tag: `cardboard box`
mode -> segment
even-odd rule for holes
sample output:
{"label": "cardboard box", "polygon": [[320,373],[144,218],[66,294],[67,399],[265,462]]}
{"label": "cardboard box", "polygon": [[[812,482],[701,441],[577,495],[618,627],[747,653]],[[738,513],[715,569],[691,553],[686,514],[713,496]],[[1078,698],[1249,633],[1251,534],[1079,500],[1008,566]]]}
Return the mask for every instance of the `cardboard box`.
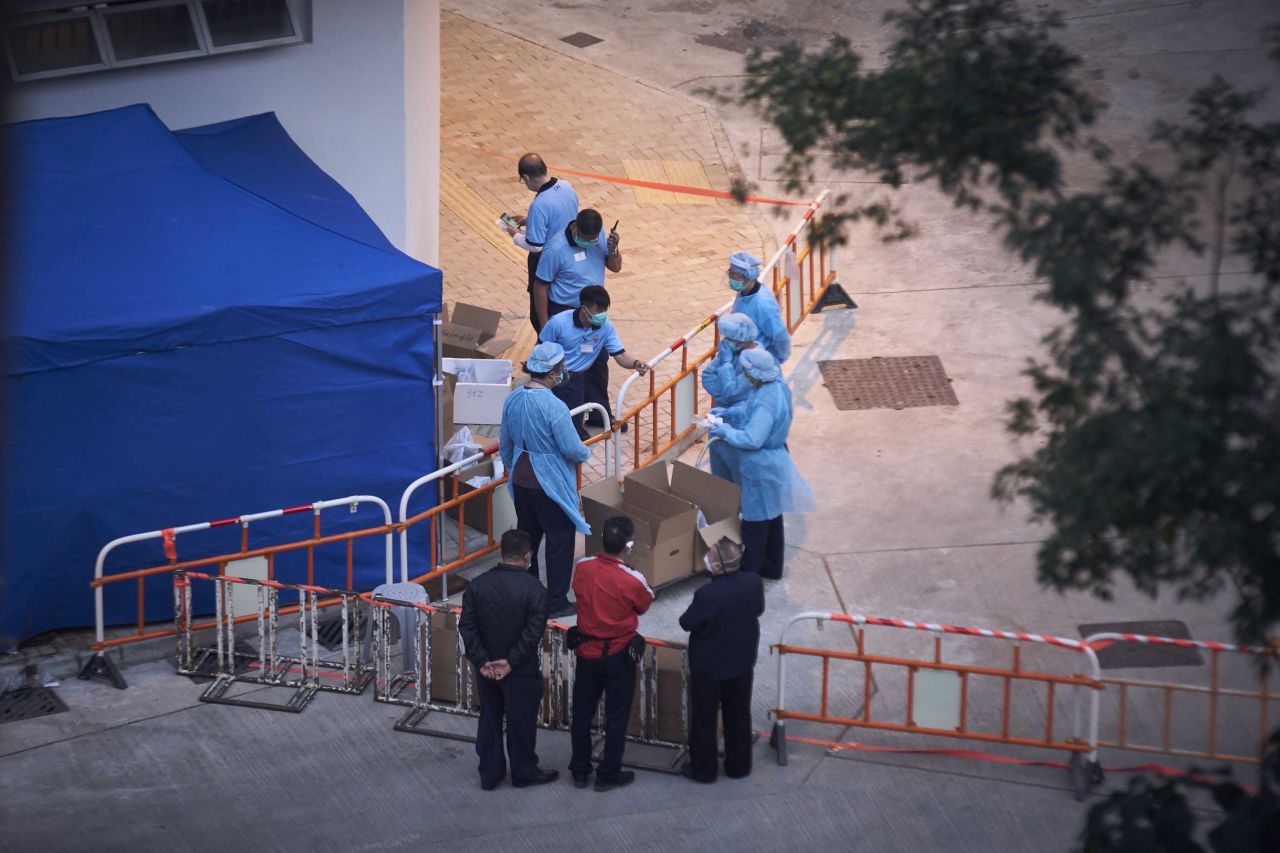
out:
{"label": "cardboard box", "polygon": [[496,335],[502,318],[501,312],[459,302],[455,303],[451,317],[441,327],[442,355],[451,358],[499,358],[514,342],[508,339],[496,339]]}
{"label": "cardboard box", "polygon": [[[651,682],[644,685],[645,702],[655,713],[655,724],[651,734],[661,740],[676,743],[687,743],[687,735],[683,709],[688,700],[687,695],[682,698],[683,666],[681,650],[665,647],[656,647],[657,683],[656,695],[649,695]],[[637,667],[637,685],[628,732],[632,737],[646,734],[642,727],[643,718],[641,712],[641,687],[639,680],[643,671]]]}
{"label": "cardboard box", "polygon": [[[516,515],[509,489],[504,485],[493,490],[491,499],[481,495],[465,503],[464,525],[482,533],[487,533],[492,529],[494,540],[500,539],[502,533],[516,527]],[[477,491],[476,487],[468,485],[466,481],[478,476],[493,478],[493,459],[486,460],[461,470],[445,479],[445,501],[453,498],[453,482],[457,481],[458,497]],[[447,514],[455,520],[459,515],[459,506],[447,510]],[[492,500],[493,518],[491,527],[489,506]]]}
{"label": "cardboard box", "polygon": [[707,526],[699,529],[692,560],[691,571],[699,572],[704,570],[703,558],[710,544],[725,536],[741,544],[740,518],[740,486],[690,465],[677,461],[669,465],[664,462],[656,462],[629,475],[627,479],[627,488],[633,490],[637,488],[652,489],[681,498],[701,511]]}
{"label": "cardboard box", "polygon": [[688,576],[692,570],[698,509],[687,501],[656,489],[640,486],[632,489],[632,476],[627,477],[622,487],[612,478],[589,485],[581,491],[584,515],[593,532],[587,537],[586,550],[589,555],[601,551],[603,525],[606,519],[620,514],[629,517],[636,525],[635,544],[627,559],[628,564],[641,573],[652,588]]}
{"label": "cardboard box", "polygon": [[[457,614],[453,610],[445,613],[437,613],[432,616],[431,635],[431,696],[433,700],[454,703],[459,703],[457,675],[460,653],[459,639],[457,631]],[[460,662],[462,679],[462,695],[465,700],[467,679],[474,678],[470,661],[463,657]],[[470,704],[462,703],[473,710],[479,707],[478,695],[473,687]]]}
{"label": "cardboard box", "polygon": [[[512,362],[503,359],[455,358],[443,358],[442,370],[454,378],[452,413],[450,420],[453,424],[500,424],[503,404],[512,389]],[[459,376],[459,372],[468,370],[474,374],[474,381],[463,381]]]}

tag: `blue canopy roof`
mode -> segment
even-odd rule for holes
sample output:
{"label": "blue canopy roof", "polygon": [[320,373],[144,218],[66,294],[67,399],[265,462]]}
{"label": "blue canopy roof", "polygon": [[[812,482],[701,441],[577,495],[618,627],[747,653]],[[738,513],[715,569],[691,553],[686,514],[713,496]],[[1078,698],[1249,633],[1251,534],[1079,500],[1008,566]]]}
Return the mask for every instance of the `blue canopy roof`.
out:
{"label": "blue canopy roof", "polygon": [[17,207],[11,220],[11,374],[70,367],[122,355],[268,336],[304,329],[415,316],[440,309],[440,272],[397,252],[353,199],[298,149],[271,113],[173,134],[146,105],[139,105],[77,117],[31,121],[4,127],[12,165],[11,195]]}
{"label": "blue canopy roof", "polygon": [[[408,482],[435,467],[432,317],[441,305],[441,273],[398,252],[348,193],[306,157],[271,113],[173,133],[144,105],[75,117],[0,126],[14,168],[5,201],[9,208],[7,365],[0,379],[0,410],[6,414],[0,465],[9,480],[0,500],[0,648],[50,629],[92,622],[90,582],[98,549],[118,536],[356,494],[394,499]],[[141,616],[133,583],[106,588],[107,622],[168,619],[173,604],[166,576],[149,577]],[[351,584],[367,589],[383,579],[385,550],[376,536],[355,546]],[[239,550],[238,531],[229,526],[181,540],[183,559]],[[155,541],[120,547],[107,559],[108,574],[165,562]],[[314,570],[317,584],[347,586],[345,548],[317,549]],[[307,535],[311,519],[293,516],[254,530],[255,546]],[[381,513],[326,515],[327,534],[382,522]],[[298,551],[275,561],[277,579],[300,582],[312,571]],[[210,606],[207,590],[196,597],[197,609]]]}

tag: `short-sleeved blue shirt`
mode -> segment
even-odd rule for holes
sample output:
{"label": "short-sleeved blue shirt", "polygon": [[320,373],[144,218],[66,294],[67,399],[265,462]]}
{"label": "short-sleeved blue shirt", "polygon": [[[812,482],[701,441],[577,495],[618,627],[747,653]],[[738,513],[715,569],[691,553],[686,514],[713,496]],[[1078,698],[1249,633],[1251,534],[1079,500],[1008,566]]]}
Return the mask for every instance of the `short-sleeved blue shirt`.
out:
{"label": "short-sleeved blue shirt", "polygon": [[576,318],[578,309],[558,313],[550,318],[541,331],[539,339],[544,342],[557,342],[563,347],[565,354],[564,362],[566,370],[575,373],[585,372],[596,360],[602,349],[613,355],[626,351],[611,321],[606,320],[600,328],[578,325]]}
{"label": "short-sleeved blue shirt", "polygon": [[567,226],[559,232],[551,236],[541,252],[536,272],[536,279],[550,284],[549,301],[568,306],[579,306],[579,292],[588,285],[603,285],[605,280],[605,263],[607,252],[607,234],[603,228],[597,242],[590,247],[584,249],[573,243],[569,236],[569,228]]}
{"label": "short-sleeved blue shirt", "polygon": [[579,211],[579,202],[576,193],[568,182],[557,178],[551,178],[536,194],[528,209],[526,220],[526,240],[530,245],[543,246],[551,236],[565,228],[569,222],[574,221]]}

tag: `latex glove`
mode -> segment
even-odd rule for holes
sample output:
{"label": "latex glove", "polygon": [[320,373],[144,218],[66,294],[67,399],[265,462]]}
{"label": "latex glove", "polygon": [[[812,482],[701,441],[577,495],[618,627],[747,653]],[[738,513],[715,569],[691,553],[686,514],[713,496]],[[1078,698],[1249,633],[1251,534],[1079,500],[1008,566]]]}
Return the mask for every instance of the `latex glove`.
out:
{"label": "latex glove", "polygon": [[718,422],[711,425],[708,429],[708,436],[715,438],[723,438],[728,430],[727,426],[720,422]]}
{"label": "latex glove", "polygon": [[709,411],[709,415],[718,418],[723,418],[724,413],[728,410],[724,407],[712,407]]}

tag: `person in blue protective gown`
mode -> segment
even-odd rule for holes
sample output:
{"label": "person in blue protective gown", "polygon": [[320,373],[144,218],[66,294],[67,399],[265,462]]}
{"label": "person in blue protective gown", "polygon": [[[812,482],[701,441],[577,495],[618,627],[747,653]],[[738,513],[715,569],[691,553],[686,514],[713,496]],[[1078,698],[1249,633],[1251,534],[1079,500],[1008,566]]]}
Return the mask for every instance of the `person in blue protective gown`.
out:
{"label": "person in blue protective gown", "polygon": [[761,261],[748,253],[740,251],[730,256],[727,275],[729,287],[737,294],[732,308],[733,312],[748,315],[757,327],[757,340],[780,364],[785,362],[791,351],[791,338],[776,298],[770,288],[762,285],[759,279]]}
{"label": "person in blue protective gown", "polygon": [[530,534],[532,545],[531,575],[539,576],[538,548],[545,536],[546,544],[546,578],[549,617],[565,616],[575,612],[568,599],[575,547],[575,530],[589,535],[590,529],[580,511],[575,466],[590,459],[590,451],[579,438],[566,405],[551,392],[565,377],[563,348],[555,342],[543,342],[534,347],[523,368],[530,376],[529,384],[512,392],[504,403],[501,422],[499,451],[505,468],[510,472],[508,485],[517,514],[517,528]]}
{"label": "person in blue protective gown", "polygon": [[[716,355],[708,366],[703,370],[701,378],[704,387],[712,398],[714,407],[727,408],[745,400],[752,388],[746,381],[738,357],[741,352],[756,346],[757,328],[751,318],[743,314],[731,313],[720,318],[717,324],[721,339]],[[711,473],[723,479],[732,479],[729,469],[724,459],[726,445],[722,442],[712,442],[709,446]]]}
{"label": "person in blue protective gown", "polygon": [[757,347],[742,352],[739,357],[745,379],[752,389],[746,400],[726,409],[713,409],[725,422],[710,427],[709,435],[726,445],[725,461],[733,481],[741,487],[742,538],[745,551],[741,570],[755,572],[767,579],[781,579],[783,571],[785,542],[782,513],[810,511],[813,507],[813,495],[795,467],[785,446],[792,418],[792,402],[790,390],[782,380],[777,360],[765,348]]}

